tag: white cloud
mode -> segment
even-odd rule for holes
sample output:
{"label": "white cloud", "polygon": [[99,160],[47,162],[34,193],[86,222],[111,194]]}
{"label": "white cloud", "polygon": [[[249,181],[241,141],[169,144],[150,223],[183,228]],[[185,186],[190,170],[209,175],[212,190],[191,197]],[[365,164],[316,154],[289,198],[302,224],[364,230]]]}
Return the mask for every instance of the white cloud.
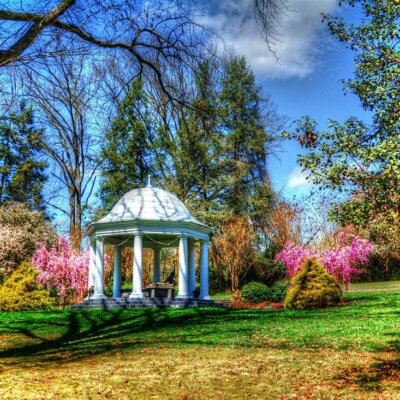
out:
{"label": "white cloud", "polygon": [[301,168],[299,167],[295,167],[290,174],[288,180],[287,186],[291,189],[307,189],[312,186],[312,182],[311,184],[307,179],[307,174],[303,172]]}
{"label": "white cloud", "polygon": [[321,12],[330,13],[334,11],[337,6],[337,0],[292,0],[286,3],[290,9],[282,17],[279,30],[281,35],[275,45],[276,52],[279,58],[279,63],[268,49],[253,15],[253,0],[227,0],[223,1],[212,2],[208,14],[202,17],[200,22],[208,26],[223,38],[227,45],[233,47],[238,54],[245,56],[256,74],[261,77],[278,78],[305,77],[313,73],[318,63],[319,57],[327,45],[329,39],[327,35],[323,35],[324,26],[321,22]]}

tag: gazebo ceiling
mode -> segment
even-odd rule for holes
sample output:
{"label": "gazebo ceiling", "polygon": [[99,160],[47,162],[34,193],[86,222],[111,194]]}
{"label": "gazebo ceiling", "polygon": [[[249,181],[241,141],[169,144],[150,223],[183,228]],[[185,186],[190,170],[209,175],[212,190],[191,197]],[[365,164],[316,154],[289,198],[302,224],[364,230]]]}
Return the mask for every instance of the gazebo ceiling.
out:
{"label": "gazebo ceiling", "polygon": [[127,221],[136,221],[140,220],[153,221],[191,222],[203,225],[200,221],[193,217],[183,203],[173,194],[162,189],[147,186],[147,187],[132,190],[127,193],[117,202],[108,215],[96,222],[103,223]]}

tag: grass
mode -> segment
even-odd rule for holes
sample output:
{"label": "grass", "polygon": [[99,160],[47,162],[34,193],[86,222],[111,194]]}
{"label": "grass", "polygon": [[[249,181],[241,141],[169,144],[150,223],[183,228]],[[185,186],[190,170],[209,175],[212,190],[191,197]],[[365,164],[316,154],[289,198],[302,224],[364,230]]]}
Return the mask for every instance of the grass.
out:
{"label": "grass", "polygon": [[385,292],[396,293],[400,293],[400,281],[388,281],[384,282],[378,282],[358,283],[354,283],[349,286],[349,292],[368,292],[381,293]]}
{"label": "grass", "polygon": [[226,300],[226,301],[230,300],[232,293],[229,291],[220,291],[216,292],[211,292],[211,294],[210,294],[213,300],[219,301],[222,300]]}
{"label": "grass", "polygon": [[0,399],[191,399],[321,399],[400,399],[400,293],[347,293],[348,305],[337,308],[302,312],[288,311],[216,309],[149,309],[102,311],[61,311],[0,313]]}
{"label": "grass", "polygon": [[[400,280],[394,281],[375,282],[359,283],[354,283],[349,285],[348,292],[351,293],[365,292],[380,293],[386,293],[384,292],[393,293],[400,293]],[[231,292],[227,291],[212,292],[212,298],[215,300],[230,300],[231,296]]]}

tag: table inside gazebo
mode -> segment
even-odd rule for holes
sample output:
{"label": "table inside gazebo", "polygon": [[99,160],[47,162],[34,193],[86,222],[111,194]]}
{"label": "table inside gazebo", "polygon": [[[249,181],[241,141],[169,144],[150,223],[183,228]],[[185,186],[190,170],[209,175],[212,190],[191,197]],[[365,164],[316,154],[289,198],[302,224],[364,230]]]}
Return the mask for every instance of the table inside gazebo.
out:
{"label": "table inside gazebo", "polygon": [[156,284],[151,284],[142,289],[145,297],[156,298],[165,298],[172,299],[174,294],[175,286],[171,285],[161,284]]}
{"label": "table inside gazebo", "polygon": [[[150,284],[143,288],[143,293],[144,297],[153,298],[165,298],[172,299],[174,296],[174,292],[176,287],[174,285],[161,283],[157,283],[155,284]],[[132,291],[132,290],[128,289],[124,289],[126,290],[121,290],[121,297],[128,298]]]}

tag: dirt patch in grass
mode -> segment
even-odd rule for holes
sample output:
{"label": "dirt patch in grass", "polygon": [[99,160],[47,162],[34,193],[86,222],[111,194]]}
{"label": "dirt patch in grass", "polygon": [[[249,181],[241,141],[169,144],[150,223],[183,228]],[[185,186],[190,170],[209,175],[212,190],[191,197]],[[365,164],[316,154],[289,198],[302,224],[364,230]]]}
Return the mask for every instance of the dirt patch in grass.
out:
{"label": "dirt patch in grass", "polygon": [[190,347],[182,349],[164,347],[151,347],[98,355],[76,362],[47,362],[40,366],[13,366],[13,359],[3,360],[0,376],[0,399],[7,399],[183,399],[187,400],[234,399],[296,399],[397,399],[400,392],[400,382],[392,379],[391,373],[377,376],[380,385],[366,386],[358,379],[366,371],[370,371],[381,362],[394,362],[393,353],[377,355],[369,352],[349,352],[325,350],[284,350],[265,348]]}

